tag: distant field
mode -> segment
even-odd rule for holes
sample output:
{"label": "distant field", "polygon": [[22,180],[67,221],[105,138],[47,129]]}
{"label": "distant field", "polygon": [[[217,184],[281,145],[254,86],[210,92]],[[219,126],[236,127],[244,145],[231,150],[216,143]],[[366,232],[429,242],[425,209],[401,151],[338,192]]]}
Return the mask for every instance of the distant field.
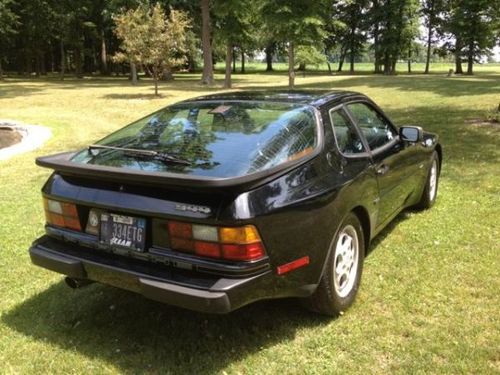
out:
{"label": "distant field", "polygon": [[[225,316],[203,315],[166,306],[114,288],[95,284],[80,290],[71,290],[65,286],[60,275],[31,266],[27,251],[32,240],[43,233],[44,221],[40,189],[51,171],[34,166],[34,158],[40,155],[81,148],[128,123],[161,107],[179,100],[221,90],[223,76],[218,73],[216,86],[210,88],[199,86],[199,74],[178,74],[173,82],[161,82],[161,98],[154,97],[151,81],[144,79],[134,88],[126,78],[44,79],[8,79],[0,82],[0,118],[45,125],[53,131],[53,137],[42,149],[0,162],[0,373],[135,373],[210,374],[399,373],[403,374],[426,373],[500,373],[500,126],[480,123],[500,105],[500,68],[499,64],[476,66],[476,76],[445,77],[450,65],[432,66],[433,75],[412,74],[388,77],[369,74],[329,76],[320,71],[297,79],[297,87],[307,89],[345,89],[363,92],[375,100],[397,124],[417,124],[440,135],[444,151],[444,161],[438,201],[432,210],[424,212],[405,212],[373,242],[371,255],[367,258],[360,293],[354,306],[341,319],[331,320],[305,312],[290,300],[257,303]],[[235,74],[236,90],[286,88],[287,80],[284,65],[274,65],[281,70],[273,73]],[[360,64],[356,67],[368,74],[370,65]]]}
{"label": "distant field", "polygon": [[[454,63],[432,63],[430,66],[430,74],[437,74],[448,73],[450,69],[455,69]],[[481,73],[494,73],[500,71],[500,63],[489,63],[487,64],[475,64],[474,69]],[[373,73],[374,68],[373,63],[355,63],[355,74],[366,74]],[[265,71],[266,65],[262,63],[253,62],[245,64],[245,69],[248,73]],[[307,66],[305,71],[316,74],[319,73],[324,73],[328,71],[328,67],[326,63],[315,66]],[[413,63],[411,64],[413,74],[423,73],[425,70],[425,63]],[[281,62],[279,63],[273,63],[273,69],[279,72],[288,72],[288,64]],[[401,62],[397,64],[397,70],[398,74],[407,74],[407,62]],[[349,63],[345,62],[343,66],[343,71],[339,74],[349,74]],[[220,62],[214,67],[222,74],[224,70],[224,63]],[[338,67],[338,63],[332,63],[331,68],[335,75]],[[241,62],[237,60],[237,72],[239,72],[241,67]],[[464,72],[467,68],[465,63],[463,65]]]}

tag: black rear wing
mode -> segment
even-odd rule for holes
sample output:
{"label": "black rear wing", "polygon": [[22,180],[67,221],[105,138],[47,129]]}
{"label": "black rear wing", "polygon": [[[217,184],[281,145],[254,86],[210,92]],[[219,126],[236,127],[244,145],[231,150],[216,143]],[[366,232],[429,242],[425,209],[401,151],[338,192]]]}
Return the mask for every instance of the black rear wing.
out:
{"label": "black rear wing", "polygon": [[85,164],[71,161],[76,152],[66,152],[36,158],[36,165],[52,169],[60,174],[122,183],[126,182],[138,185],[151,185],[186,190],[206,191],[223,190],[230,192],[241,192],[250,190],[273,180],[317,156],[320,152],[319,146],[312,153],[297,160],[292,160],[272,168],[242,176],[227,178],[218,178],[202,176],[193,176],[174,173],[144,171],[117,167]]}

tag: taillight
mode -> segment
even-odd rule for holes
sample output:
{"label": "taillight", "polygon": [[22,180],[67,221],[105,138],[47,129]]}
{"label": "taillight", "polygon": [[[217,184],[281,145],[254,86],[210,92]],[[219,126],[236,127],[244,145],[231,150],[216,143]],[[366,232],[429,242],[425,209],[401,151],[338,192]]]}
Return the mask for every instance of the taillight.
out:
{"label": "taillight", "polygon": [[47,223],[52,225],[66,228],[74,230],[81,231],[81,227],[76,206],[76,205],[70,203],[62,202],[50,199],[44,198],[44,206],[46,219]]}
{"label": "taillight", "polygon": [[229,260],[248,261],[260,259],[266,254],[259,234],[255,226],[251,225],[247,225],[239,227],[222,227],[202,225],[173,221],[169,221],[167,225],[170,239],[170,245],[173,249],[181,251],[190,252],[202,256]]}

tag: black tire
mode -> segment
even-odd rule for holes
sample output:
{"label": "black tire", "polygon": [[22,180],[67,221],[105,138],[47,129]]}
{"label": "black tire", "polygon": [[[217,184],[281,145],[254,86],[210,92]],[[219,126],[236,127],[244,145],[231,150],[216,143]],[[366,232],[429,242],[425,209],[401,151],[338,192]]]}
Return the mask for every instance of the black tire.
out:
{"label": "black tire", "polygon": [[[323,275],[315,292],[310,297],[303,299],[303,304],[309,309],[318,313],[330,316],[336,316],[340,315],[354,302],[360,283],[365,253],[364,233],[360,222],[357,216],[351,212],[345,218],[340,226],[330,247]],[[351,274],[347,283],[342,284],[342,278],[339,278],[339,273],[334,269],[344,262],[338,260],[342,258],[342,252],[340,244],[346,244],[346,238],[352,236],[355,231],[357,238],[351,238],[352,242],[357,241],[357,257],[352,262],[352,266],[351,271],[355,269],[355,273]]]}
{"label": "black tire", "polygon": [[[434,151],[433,154],[424,189],[420,200],[416,207],[422,209],[427,209],[431,208],[434,204],[436,200],[438,191],[440,168],[439,157],[436,151]],[[433,178],[435,177],[434,186],[432,180]],[[433,172],[436,176],[433,177]],[[435,168],[434,172],[433,171],[433,168]]]}

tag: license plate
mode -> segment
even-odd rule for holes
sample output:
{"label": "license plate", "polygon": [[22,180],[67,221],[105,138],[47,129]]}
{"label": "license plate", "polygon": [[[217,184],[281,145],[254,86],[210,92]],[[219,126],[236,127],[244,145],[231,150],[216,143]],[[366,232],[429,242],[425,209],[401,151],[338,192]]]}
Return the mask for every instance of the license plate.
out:
{"label": "license plate", "polygon": [[132,249],[138,251],[143,251],[145,246],[146,226],[146,221],[144,218],[140,218],[106,213],[101,215],[101,219],[100,236],[101,242],[105,243],[113,247],[118,247]]}

